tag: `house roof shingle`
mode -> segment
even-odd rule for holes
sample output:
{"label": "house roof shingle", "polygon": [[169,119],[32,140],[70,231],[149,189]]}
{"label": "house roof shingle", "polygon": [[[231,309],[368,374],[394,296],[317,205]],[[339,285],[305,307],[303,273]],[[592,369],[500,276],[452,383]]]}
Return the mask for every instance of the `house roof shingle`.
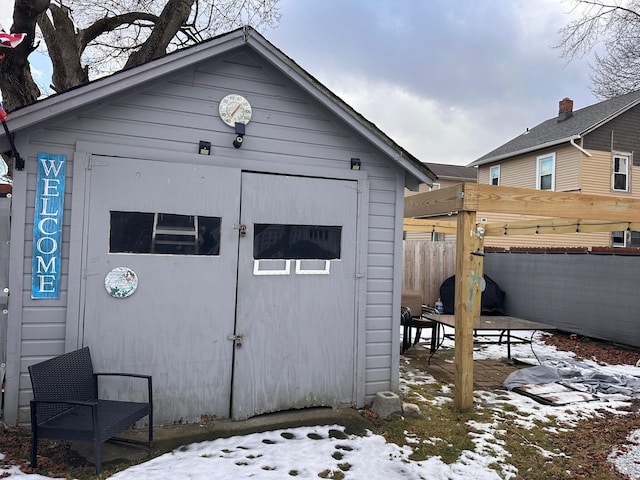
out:
{"label": "house roof shingle", "polygon": [[437,175],[438,179],[454,180],[458,180],[462,181],[466,180],[471,181],[476,181],[477,175],[477,168],[464,166],[438,163],[425,162],[426,166],[434,173]]}
{"label": "house roof shingle", "polygon": [[575,140],[640,103],[640,89],[633,92],[617,97],[574,111],[572,115],[564,120],[560,121],[557,116],[549,119],[532,128],[474,161],[468,166],[478,166],[548,147]]}

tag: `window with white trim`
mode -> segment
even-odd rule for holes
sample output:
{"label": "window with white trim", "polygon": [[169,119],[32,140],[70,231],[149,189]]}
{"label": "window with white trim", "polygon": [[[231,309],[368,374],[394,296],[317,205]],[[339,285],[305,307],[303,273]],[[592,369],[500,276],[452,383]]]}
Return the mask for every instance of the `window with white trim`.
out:
{"label": "window with white trim", "polygon": [[612,190],[617,191],[622,191],[626,192],[629,191],[629,155],[619,154],[614,154],[612,168]]}
{"label": "window with white trim", "polygon": [[431,191],[435,190],[439,190],[441,185],[439,184],[441,183],[433,183],[431,186]]}
{"label": "window with white trim", "polygon": [[489,175],[490,179],[490,185],[500,185],[500,165],[498,165],[490,167],[490,171]]}
{"label": "window with white trim", "polygon": [[549,154],[537,157],[536,187],[536,189],[545,190],[555,190],[555,153]]}
{"label": "window with white trim", "polygon": [[611,243],[613,247],[640,247],[640,231],[628,230],[621,231],[615,231],[611,232]]}

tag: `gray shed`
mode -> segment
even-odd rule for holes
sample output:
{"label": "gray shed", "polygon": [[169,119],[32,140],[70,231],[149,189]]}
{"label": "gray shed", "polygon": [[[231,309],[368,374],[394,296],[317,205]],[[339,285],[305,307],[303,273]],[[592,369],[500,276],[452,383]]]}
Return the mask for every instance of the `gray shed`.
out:
{"label": "gray shed", "polygon": [[[403,190],[434,179],[433,173],[251,28],[244,28],[11,112],[8,123],[26,168],[13,171],[13,184],[8,311],[4,421],[9,424],[26,423],[31,395],[28,365],[83,346],[90,346],[96,369],[153,374],[157,424],[193,422],[205,417],[241,419],[268,412],[317,406],[362,407],[380,390],[397,390],[399,381],[399,322],[402,258]],[[115,397],[119,390],[105,385],[103,395]],[[0,150],[9,151],[8,138],[0,135]]]}

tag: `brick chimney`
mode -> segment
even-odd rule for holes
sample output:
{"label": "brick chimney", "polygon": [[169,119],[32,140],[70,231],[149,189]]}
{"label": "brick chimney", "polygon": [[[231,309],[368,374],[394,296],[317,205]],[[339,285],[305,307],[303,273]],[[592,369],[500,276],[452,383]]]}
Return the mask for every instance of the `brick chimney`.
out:
{"label": "brick chimney", "polygon": [[559,101],[559,109],[558,120],[559,122],[567,119],[571,117],[573,113],[573,102],[570,98],[566,97]]}

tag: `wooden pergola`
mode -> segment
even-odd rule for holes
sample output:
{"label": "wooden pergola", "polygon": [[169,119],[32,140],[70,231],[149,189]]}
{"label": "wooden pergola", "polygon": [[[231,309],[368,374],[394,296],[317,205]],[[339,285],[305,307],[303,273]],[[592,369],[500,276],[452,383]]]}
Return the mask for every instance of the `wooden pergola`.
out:
{"label": "wooden pergola", "polygon": [[[640,199],[610,196],[536,190],[471,183],[464,183],[450,187],[416,194],[405,198],[404,231],[456,233],[455,308],[455,387],[454,406],[461,411],[473,407],[473,334],[474,320],[480,315],[481,283],[483,272],[484,237],[502,235],[509,229],[520,234],[590,232],[607,232],[625,230],[640,230]],[[478,224],[476,217],[478,212],[487,213],[500,213],[539,216],[548,218],[504,224]],[[446,215],[451,213],[457,213],[457,222],[411,217],[425,217]]]}

